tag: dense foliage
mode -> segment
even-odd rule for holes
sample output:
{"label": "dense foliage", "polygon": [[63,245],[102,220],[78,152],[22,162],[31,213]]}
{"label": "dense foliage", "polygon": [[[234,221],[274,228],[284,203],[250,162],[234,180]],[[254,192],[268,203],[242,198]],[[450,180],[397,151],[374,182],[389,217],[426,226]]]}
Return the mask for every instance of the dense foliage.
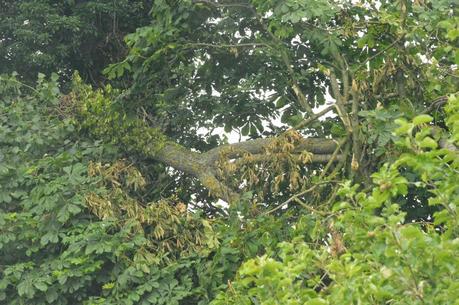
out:
{"label": "dense foliage", "polygon": [[111,1],[107,0],[89,1],[69,1],[29,0],[25,1],[7,0],[1,0],[0,5],[0,73],[18,72],[24,81],[34,81],[39,73],[50,74],[55,71],[64,79],[69,79],[74,71],[78,70],[87,81],[97,85],[103,80],[102,69],[107,65],[124,57],[127,49],[122,37],[140,26],[148,24],[148,14],[152,2],[147,0],[131,1],[123,0]]}
{"label": "dense foliage", "polygon": [[[430,136],[432,127],[425,124],[432,121],[432,117],[420,114],[411,121],[398,120],[399,128],[394,132],[401,137],[397,144],[406,151],[393,163],[383,165],[380,170],[372,175],[374,185],[370,192],[358,192],[359,186],[344,183],[339,192],[339,198],[328,213],[322,212],[322,224],[328,224],[330,234],[317,239],[317,228],[307,225],[310,217],[305,217],[298,224],[305,235],[291,241],[279,243],[274,254],[259,256],[244,263],[238,271],[238,276],[226,293],[221,293],[212,304],[293,304],[457,304],[459,297],[458,282],[459,256],[457,204],[459,200],[459,189],[457,185],[459,160],[457,152],[439,148],[437,143]],[[407,213],[402,211],[404,205],[412,203],[403,201],[410,187],[429,190],[427,201],[430,206],[440,207],[432,216],[433,221],[407,222]],[[446,108],[448,115],[446,119],[452,133],[450,140],[458,137],[459,98],[453,96]]]}
{"label": "dense foliage", "polygon": [[459,47],[459,18],[455,1],[333,1],[329,0],[175,1],[0,1],[0,124],[0,304],[459,304],[459,186]]}

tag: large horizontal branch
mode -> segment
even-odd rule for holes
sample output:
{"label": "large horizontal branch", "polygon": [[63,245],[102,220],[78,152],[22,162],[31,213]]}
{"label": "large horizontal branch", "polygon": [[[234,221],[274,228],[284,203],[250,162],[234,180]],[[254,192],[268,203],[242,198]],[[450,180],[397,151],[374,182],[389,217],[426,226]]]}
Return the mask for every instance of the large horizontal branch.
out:
{"label": "large horizontal branch", "polygon": [[[231,144],[222,145],[203,153],[203,157],[210,165],[219,159],[221,154],[224,153],[227,158],[236,158],[240,156],[242,151],[251,154],[259,154],[264,152],[264,149],[278,139],[277,137],[272,137],[268,138],[262,138]],[[320,155],[324,155],[333,153],[337,146],[336,140],[316,138],[308,138],[306,139],[301,139],[299,144],[295,146],[294,152],[298,152],[305,151]]]}
{"label": "large horizontal branch", "polygon": [[[278,159],[283,157],[286,153],[279,153],[270,155],[260,154],[253,156],[245,158],[241,158],[234,161],[234,166],[239,167],[248,164],[267,162],[273,161],[273,157]],[[313,154],[308,161],[308,163],[326,163],[334,158],[332,154]],[[303,162],[300,154],[291,157],[297,162]],[[337,155],[335,159],[337,161],[341,160],[344,157],[341,155]]]}
{"label": "large horizontal branch", "polygon": [[179,145],[171,142],[168,142],[160,149],[150,156],[154,159],[167,165],[172,167],[177,170],[196,177],[209,192],[211,195],[226,201],[231,202],[237,200],[239,196],[236,192],[217,179],[215,173],[216,169],[208,164],[203,157],[201,153],[194,152]]}
{"label": "large horizontal branch", "polygon": [[[222,158],[235,161],[249,154],[254,157],[260,159],[277,150],[276,146],[283,145],[294,146],[289,148],[289,154],[299,154],[306,151],[312,154],[310,162],[326,163],[330,160],[338,145],[337,141],[331,139],[303,138],[298,134],[284,134],[274,137],[250,140],[238,143],[222,145],[206,152],[195,152],[174,142],[170,139],[159,129],[150,127],[147,123],[139,119],[129,119],[123,114],[113,110],[109,100],[103,101],[107,104],[100,104],[99,99],[86,98],[86,105],[80,109],[78,117],[82,128],[94,136],[120,145],[128,151],[133,151],[160,162],[186,174],[196,177],[209,192],[213,196],[229,202],[237,201],[239,196],[237,190],[232,189],[222,181],[218,179],[219,166],[218,161]],[[288,144],[281,144],[286,140],[290,140]]]}
{"label": "large horizontal branch", "polygon": [[[271,137],[230,144],[223,145],[202,153],[192,151],[175,143],[168,142],[160,149],[150,156],[154,159],[170,166],[177,170],[196,177],[209,192],[211,195],[229,202],[237,200],[239,196],[236,191],[227,186],[216,177],[217,166],[217,162],[222,156],[229,159],[237,159],[247,153],[254,155],[254,160],[266,160],[268,156],[264,154],[267,146],[278,140],[278,137]],[[312,153],[311,160],[312,163],[327,163],[332,157],[332,153],[336,150],[337,142],[330,139],[311,138],[299,140],[292,153],[299,153],[305,151]]]}

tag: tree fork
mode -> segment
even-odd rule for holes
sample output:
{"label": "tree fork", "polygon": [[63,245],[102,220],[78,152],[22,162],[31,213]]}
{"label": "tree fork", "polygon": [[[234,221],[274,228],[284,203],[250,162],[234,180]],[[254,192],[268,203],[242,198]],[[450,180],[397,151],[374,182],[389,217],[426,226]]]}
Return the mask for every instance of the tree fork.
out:
{"label": "tree fork", "polygon": [[[123,112],[115,111],[112,107],[112,102],[99,91],[94,92],[91,90],[83,96],[83,103],[76,116],[81,128],[96,138],[103,139],[122,145],[126,150],[135,152],[172,167],[177,170],[197,178],[212,196],[232,203],[239,199],[239,194],[217,178],[218,162],[222,156],[231,159],[238,159],[248,153],[258,157],[255,160],[261,156],[265,158],[267,147],[274,144],[287,134],[283,134],[275,137],[255,139],[237,143],[221,145],[206,152],[195,152],[176,143],[165,135],[161,130],[151,127],[141,119],[128,119]],[[290,153],[295,154],[305,151],[312,153],[311,163],[328,163],[332,158],[339,160],[344,156],[337,156],[333,154],[338,146],[338,142],[332,139],[314,138],[300,138],[295,140],[295,146]]]}

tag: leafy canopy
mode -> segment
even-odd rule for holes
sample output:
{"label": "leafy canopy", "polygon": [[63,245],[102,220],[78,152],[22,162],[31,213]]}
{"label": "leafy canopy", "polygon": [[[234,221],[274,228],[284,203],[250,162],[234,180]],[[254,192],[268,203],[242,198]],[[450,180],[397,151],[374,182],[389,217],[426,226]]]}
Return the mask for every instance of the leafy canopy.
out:
{"label": "leafy canopy", "polygon": [[[0,304],[456,304],[458,299],[459,250],[458,245],[459,165],[458,25],[457,5],[452,1],[333,1],[329,0],[299,1],[175,1],[145,1],[0,1],[0,59],[1,63],[0,94]],[[228,143],[228,133],[239,134],[240,143]]]}

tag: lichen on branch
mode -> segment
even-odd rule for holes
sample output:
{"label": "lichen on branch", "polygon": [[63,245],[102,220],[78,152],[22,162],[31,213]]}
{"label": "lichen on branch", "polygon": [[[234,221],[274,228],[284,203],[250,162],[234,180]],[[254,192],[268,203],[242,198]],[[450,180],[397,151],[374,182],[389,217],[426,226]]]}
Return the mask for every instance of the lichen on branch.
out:
{"label": "lichen on branch", "polygon": [[[90,86],[84,85],[77,75],[74,80],[74,90],[69,96],[76,106],[73,115],[81,132],[88,134],[93,137],[104,141],[113,143],[121,147],[127,152],[132,152],[165,164],[177,170],[197,178],[208,191],[211,196],[230,202],[238,201],[241,182],[245,179],[245,174],[241,173],[234,179],[228,179],[229,173],[223,164],[244,165],[246,169],[251,162],[252,177],[268,181],[261,173],[275,169],[279,173],[285,169],[285,165],[289,164],[290,169],[296,168],[289,176],[290,185],[293,189],[299,187],[298,168],[306,163],[314,162],[323,163],[329,161],[337,146],[336,141],[329,139],[306,139],[294,130],[290,130],[276,137],[256,139],[238,143],[222,145],[206,152],[195,152],[177,143],[172,139],[168,138],[159,128],[152,127],[145,121],[135,116],[129,115],[116,100],[118,93],[109,86],[104,89],[93,90]],[[277,176],[277,183],[284,181]],[[274,172],[266,173],[271,177]]]}

